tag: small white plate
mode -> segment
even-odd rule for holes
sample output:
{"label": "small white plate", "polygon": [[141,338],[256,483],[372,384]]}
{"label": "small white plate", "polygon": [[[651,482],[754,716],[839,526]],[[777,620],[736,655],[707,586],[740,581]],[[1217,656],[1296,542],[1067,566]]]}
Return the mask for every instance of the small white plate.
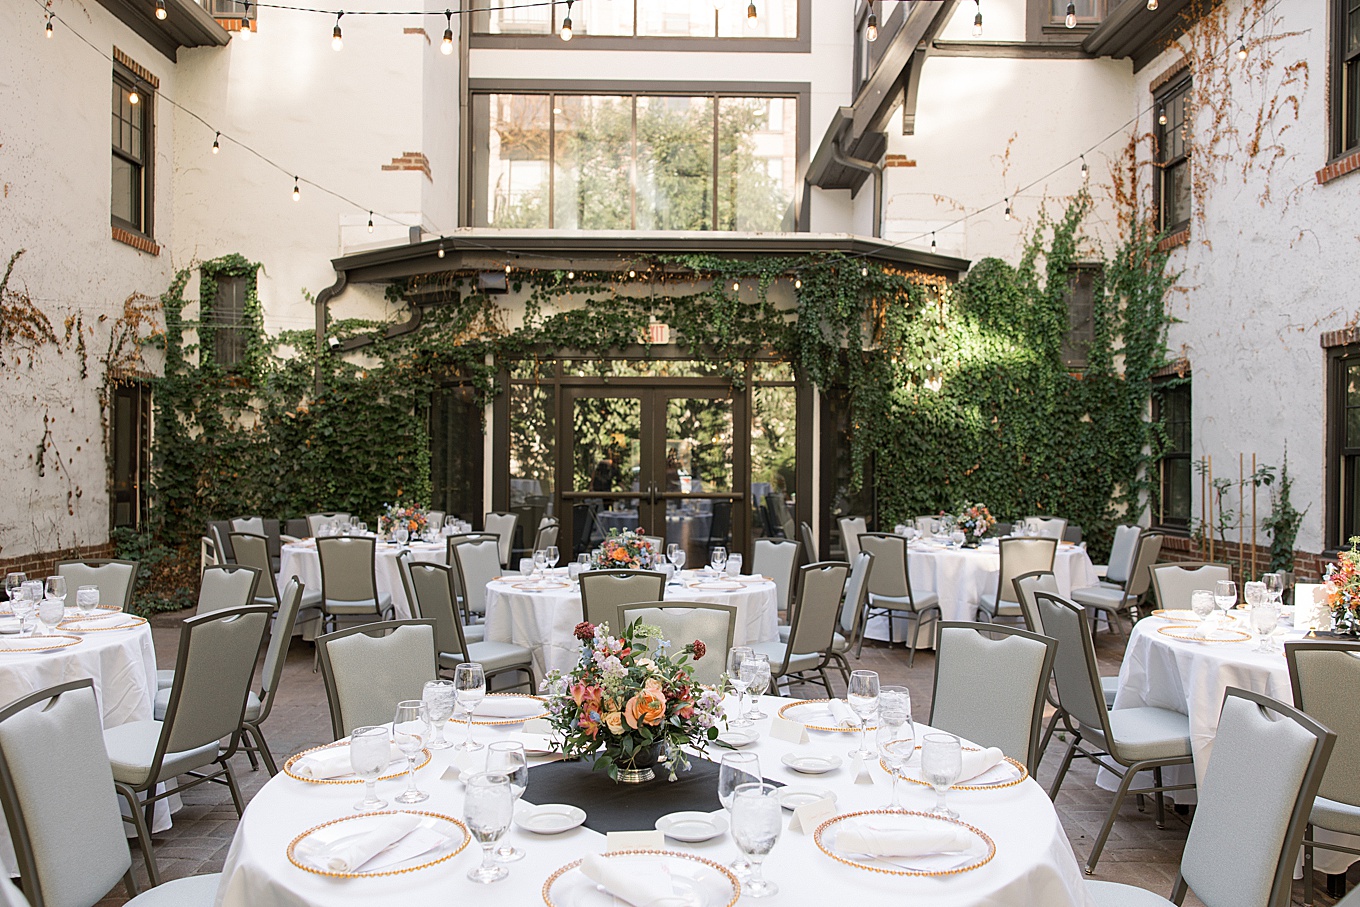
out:
{"label": "small white plate", "polygon": [[719,733],[718,741],[736,748],[745,747],[757,742],[760,738],[759,732],[752,729],[730,728]]}
{"label": "small white plate", "polygon": [[799,786],[787,786],[779,789],[777,797],[783,809],[791,811],[805,805],[827,797],[835,798],[834,793],[827,789]]}
{"label": "small white plate", "polygon": [[577,807],[565,804],[530,804],[520,801],[515,811],[515,823],[525,830],[542,835],[559,834],[579,826],[586,820],[586,812]]}
{"label": "small white plate", "polygon": [[656,821],[655,828],[674,840],[690,843],[696,843],[706,841],[724,834],[728,828],[728,821],[722,813],[711,813],[688,811],[682,811],[663,816]]}
{"label": "small white plate", "polygon": [[842,761],[839,756],[802,755],[794,753],[786,753],[782,759],[783,764],[795,771],[805,774],[823,774],[841,767]]}

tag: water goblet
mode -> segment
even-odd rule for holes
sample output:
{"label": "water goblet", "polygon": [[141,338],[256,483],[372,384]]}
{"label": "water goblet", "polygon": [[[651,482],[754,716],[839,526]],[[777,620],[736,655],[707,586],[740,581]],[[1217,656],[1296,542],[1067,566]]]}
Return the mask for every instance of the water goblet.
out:
{"label": "water goblet", "polygon": [[734,792],[731,813],[731,825],[733,837],[750,864],[750,876],[742,882],[741,893],[744,897],[759,898],[771,896],[778,893],[778,886],[762,877],[762,866],[765,858],[779,838],[782,828],[782,810],[777,796],[778,790],[774,785],[762,782],[741,784]]}
{"label": "water goblet", "polygon": [[1265,601],[1253,608],[1250,614],[1251,625],[1258,638],[1256,651],[1269,654],[1275,652],[1275,645],[1272,633],[1277,629],[1279,613],[1273,602]]}
{"label": "water goblet", "polygon": [[1264,583],[1259,581],[1249,581],[1243,584],[1243,595],[1247,605],[1254,609],[1266,600],[1267,595]]}
{"label": "water goblet", "polygon": [[[718,796],[721,804],[728,810],[730,816],[735,791],[739,786],[749,783],[757,783],[763,780],[757,755],[750,752],[728,752],[723,754],[720,764],[718,784]],[[738,875],[744,877],[750,869],[750,863],[742,856],[729,865]]]}
{"label": "water goblet", "polygon": [[674,552],[668,549],[667,556],[671,563],[675,566],[678,578],[679,571],[681,571],[686,560],[686,553],[684,548],[679,546],[670,546],[675,548]]}
{"label": "water goblet", "polygon": [[869,759],[875,754],[867,748],[867,730],[870,719],[877,710],[880,691],[880,682],[877,672],[868,670],[855,670],[851,675],[846,699],[847,703],[860,719],[861,733],[858,748],[850,751],[851,758]]}
{"label": "water goblet", "polygon": [[391,745],[389,728],[385,726],[368,726],[354,729],[351,734],[349,747],[351,766],[355,774],[366,783],[364,799],[354,805],[354,809],[362,811],[378,810],[388,806],[387,801],[377,798],[375,783],[391,762]]}
{"label": "water goblet", "polygon": [[84,585],[77,588],[76,599],[77,609],[81,617],[87,617],[93,614],[98,608],[100,597],[99,587],[95,585]]}
{"label": "water goblet", "polygon": [[1213,593],[1207,590],[1195,590],[1190,597],[1191,611],[1203,622],[1214,610],[1214,602]]}
{"label": "water goblet", "polygon": [[1262,575],[1261,580],[1264,586],[1269,600],[1278,608],[1281,604],[1284,586],[1282,574],[1275,572],[1269,572]]}
{"label": "water goblet", "polygon": [[65,615],[63,599],[49,596],[38,602],[38,617],[44,631],[43,635],[53,635]]}
{"label": "water goblet", "polygon": [[486,681],[483,667],[480,663],[469,662],[456,665],[454,679],[456,701],[463,711],[467,722],[467,732],[464,742],[458,745],[458,749],[467,752],[480,750],[483,745],[472,740],[473,716],[476,708],[486,696]]}
{"label": "water goblet", "polygon": [[1228,620],[1227,612],[1237,604],[1237,587],[1235,582],[1231,580],[1220,580],[1215,583],[1214,598],[1214,603],[1222,611],[1221,624],[1226,627]]}
{"label": "water goblet", "polygon": [[466,782],[464,812],[464,818],[472,838],[482,846],[482,863],[468,872],[468,878],[476,882],[487,884],[503,879],[508,875],[508,870],[494,859],[494,846],[508,830],[513,816],[513,797],[509,778],[505,774],[488,772],[471,776]]}
{"label": "water goblet", "polygon": [[922,750],[921,765],[924,778],[936,792],[937,803],[930,813],[957,820],[958,815],[946,806],[946,792],[958,779],[961,772],[961,744],[958,738],[950,734],[932,733],[924,735]]}
{"label": "water goblet", "polygon": [[406,526],[402,525],[395,528],[392,532],[392,537],[400,547],[405,547],[409,541],[410,535],[409,529]]}
{"label": "water goblet", "polygon": [[915,747],[914,725],[909,721],[895,724],[881,723],[876,733],[876,744],[881,759],[887,767],[892,779],[891,799],[887,808],[891,810],[900,810],[904,808],[901,804],[898,791],[898,783],[900,771],[914,755]]}
{"label": "water goblet", "polygon": [[8,600],[13,601],[16,597],[21,587],[27,580],[26,574],[22,572],[8,572],[5,577],[5,591]]}
{"label": "water goblet", "polygon": [[558,545],[551,545],[546,547],[545,551],[548,568],[554,568],[557,566],[560,559],[560,551]]}
{"label": "water goblet", "polygon": [[[487,756],[487,772],[505,775],[508,779],[512,800],[519,800],[527,788],[529,777],[527,758],[522,742],[501,740],[490,743]],[[495,859],[499,862],[511,862],[521,859],[525,856],[525,852],[506,842],[495,850]]]}
{"label": "water goblet", "polygon": [[738,702],[736,711],[737,717],[729,722],[729,727],[741,727],[753,725],[751,720],[743,717],[744,698],[751,676],[749,672],[743,677],[742,670],[743,662],[753,655],[752,648],[743,646],[734,646],[729,651],[727,669],[729,682],[738,693]]}
{"label": "water goblet", "polygon": [[30,580],[23,583],[17,597],[12,603],[12,609],[20,621],[20,636],[31,635],[27,629],[27,621],[37,612],[38,604],[43,599],[43,584],[36,580]]}
{"label": "water goblet", "polygon": [[45,590],[46,592],[46,597],[59,600],[64,608],[67,595],[67,584],[65,576],[55,575],[47,577]]}
{"label": "water goblet", "polygon": [[427,748],[434,750],[449,748],[454,745],[445,738],[445,725],[453,714],[457,700],[454,681],[445,679],[437,679],[425,683],[422,692],[422,700],[425,704],[427,717],[429,722]]}
{"label": "water goblet", "polygon": [[396,802],[407,803],[421,802],[429,798],[429,794],[418,789],[415,778],[417,756],[423,751],[426,734],[427,718],[423,700],[409,700],[398,703],[392,726],[393,740],[398,748],[407,758],[407,774],[408,786],[406,791],[394,798]]}
{"label": "water goblet", "polygon": [[966,535],[963,531],[955,530],[950,533],[950,541],[953,547],[962,547],[962,546],[966,539]]}
{"label": "water goblet", "polygon": [[720,574],[724,573],[728,557],[728,553],[726,548],[722,546],[714,546],[710,552],[710,568],[715,573]]}
{"label": "water goblet", "polygon": [[744,559],[742,554],[738,553],[733,553],[728,556],[725,567],[727,575],[732,576],[737,576],[741,574]]}
{"label": "water goblet", "polygon": [[753,698],[751,708],[746,717],[752,720],[761,720],[770,717],[760,709],[760,697],[768,692],[771,680],[771,670],[768,656],[760,653],[755,653],[752,658],[743,661],[743,670],[748,661],[754,660],[752,678],[747,688]]}
{"label": "water goblet", "polygon": [[367,523],[361,521],[359,524],[360,533],[366,535],[369,531],[369,527]]}
{"label": "water goblet", "polygon": [[536,549],[533,553],[532,559],[534,571],[540,578],[544,575],[548,562],[546,549]]}
{"label": "water goblet", "polygon": [[674,556],[677,551],[681,550],[681,546],[675,543],[671,543],[666,546],[665,553],[668,559],[674,564]]}

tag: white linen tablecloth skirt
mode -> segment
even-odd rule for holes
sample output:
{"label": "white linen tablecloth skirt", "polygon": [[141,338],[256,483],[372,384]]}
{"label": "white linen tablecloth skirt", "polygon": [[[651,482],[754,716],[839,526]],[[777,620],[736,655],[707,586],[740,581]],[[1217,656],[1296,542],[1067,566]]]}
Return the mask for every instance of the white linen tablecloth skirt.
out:
{"label": "white linen tablecloth skirt", "polygon": [[[379,596],[391,595],[396,619],[409,619],[412,615],[397,565],[398,546],[380,541],[375,550],[375,581]],[[284,545],[281,550],[280,570],[277,578],[278,586],[281,590],[289,577],[296,575],[308,590],[322,591],[322,583],[319,556],[314,544],[304,542]],[[413,561],[418,561],[445,564],[447,557],[446,544],[442,541],[435,543],[416,543],[408,546]],[[304,638],[311,639],[315,633],[303,631]]]}

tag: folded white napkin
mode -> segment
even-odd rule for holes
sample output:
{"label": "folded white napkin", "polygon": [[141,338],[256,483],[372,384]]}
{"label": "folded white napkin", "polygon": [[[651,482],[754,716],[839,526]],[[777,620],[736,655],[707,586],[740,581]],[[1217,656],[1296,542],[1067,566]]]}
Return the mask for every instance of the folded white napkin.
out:
{"label": "folded white napkin", "polygon": [[597,854],[589,854],[583,858],[580,868],[586,878],[603,888],[607,893],[636,907],[694,907],[693,901],[688,897],[674,893],[669,867],[661,861],[613,860]]}
{"label": "folded white napkin", "polygon": [[474,714],[474,718],[497,718],[504,719],[527,718],[540,715],[545,712],[544,703],[537,700],[521,697],[497,697],[484,698],[477,707]]}
{"label": "folded white napkin", "polygon": [[828,705],[829,710],[836,725],[847,727],[854,727],[859,725],[859,720],[857,714],[841,699],[830,699]]}
{"label": "folded white napkin", "polygon": [[137,620],[133,615],[122,612],[116,612],[111,614],[94,616],[87,618],[80,618],[77,612],[69,618],[71,622],[68,628],[78,630],[98,630],[111,629],[132,624]]}
{"label": "folded white napkin", "polygon": [[974,751],[964,750],[961,754],[961,770],[958,782],[964,782],[976,778],[1001,763],[1005,757],[1000,749],[992,747]]}
{"label": "folded white napkin", "polygon": [[402,862],[440,847],[448,840],[446,836],[432,829],[420,827],[421,817],[406,812],[393,815],[375,817],[369,830],[351,835],[324,844],[311,837],[300,843],[294,852],[299,859],[321,870],[333,872],[355,872],[361,869],[376,870]]}
{"label": "folded white napkin", "polygon": [[[333,746],[310,753],[297,760],[290,769],[293,773],[302,777],[318,780],[329,779],[354,775],[349,746]],[[389,764],[399,761],[405,762],[407,757],[393,744]]]}
{"label": "folded white napkin", "polygon": [[891,856],[908,857],[964,851],[972,844],[973,838],[965,829],[948,823],[924,820],[920,823],[906,826],[882,827],[866,823],[848,825],[838,833],[835,844],[837,849],[845,852],[887,857]]}

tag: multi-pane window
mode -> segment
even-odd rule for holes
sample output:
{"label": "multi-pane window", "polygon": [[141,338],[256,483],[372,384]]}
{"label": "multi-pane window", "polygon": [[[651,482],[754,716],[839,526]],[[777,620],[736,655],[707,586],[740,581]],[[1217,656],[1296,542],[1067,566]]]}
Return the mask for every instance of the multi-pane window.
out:
{"label": "multi-pane window", "polygon": [[[624,36],[686,38],[797,38],[799,33],[798,0],[758,0],[754,24],[748,19],[749,3],[733,0],[717,5],[711,0],[592,0],[574,3],[570,11],[573,36]],[[550,4],[489,4],[480,4],[473,17],[473,34],[524,35],[550,35],[560,32],[568,12],[566,2],[559,0]]]}
{"label": "multi-pane window", "polygon": [[246,278],[241,276],[223,276],[216,278],[216,289],[208,310],[204,314],[212,333],[214,360],[219,367],[230,369],[244,358],[249,327],[245,315]]}
{"label": "multi-pane window", "polygon": [[1360,344],[1331,349],[1329,357],[1328,392],[1329,407],[1327,432],[1328,442],[1328,524],[1327,543],[1329,547],[1344,547],[1352,537],[1360,535]]}
{"label": "multi-pane window", "polygon": [[1330,95],[1332,106],[1332,155],[1337,156],[1360,148],[1360,0],[1332,0],[1333,18],[1332,85]]}
{"label": "multi-pane window", "polygon": [[1190,98],[1191,82],[1188,76],[1175,82],[1156,97],[1155,111],[1156,163],[1156,197],[1160,231],[1170,233],[1184,228],[1189,223],[1191,204],[1190,165],[1189,158]]}
{"label": "multi-pane window", "polygon": [[1061,354],[1064,364],[1071,368],[1086,368],[1089,349],[1094,339],[1094,312],[1095,292],[1100,272],[1097,266],[1078,266],[1071,272],[1067,301],[1069,326],[1063,342]]}
{"label": "multi-pane window", "polygon": [[1165,437],[1165,445],[1156,464],[1158,483],[1153,516],[1155,525],[1173,529],[1188,529],[1190,524],[1192,483],[1191,444],[1192,436],[1191,413],[1191,385],[1189,379],[1177,378],[1157,388],[1153,395],[1153,422],[1161,424]]}
{"label": "multi-pane window", "polygon": [[797,183],[797,102],[794,98],[626,94],[620,95],[541,94],[478,94],[473,97],[473,224],[510,228],[776,231],[794,229],[794,202]]}
{"label": "multi-pane window", "polygon": [[136,79],[120,67],[115,67],[112,84],[112,165],[111,218],[114,225],[151,236],[152,189],[151,172],[152,148],[152,88]]}
{"label": "multi-pane window", "polygon": [[1105,14],[1106,0],[1071,0],[1047,0],[1049,7],[1049,22],[1053,25],[1066,25],[1066,19],[1070,9],[1075,16],[1077,26],[1098,24]]}

